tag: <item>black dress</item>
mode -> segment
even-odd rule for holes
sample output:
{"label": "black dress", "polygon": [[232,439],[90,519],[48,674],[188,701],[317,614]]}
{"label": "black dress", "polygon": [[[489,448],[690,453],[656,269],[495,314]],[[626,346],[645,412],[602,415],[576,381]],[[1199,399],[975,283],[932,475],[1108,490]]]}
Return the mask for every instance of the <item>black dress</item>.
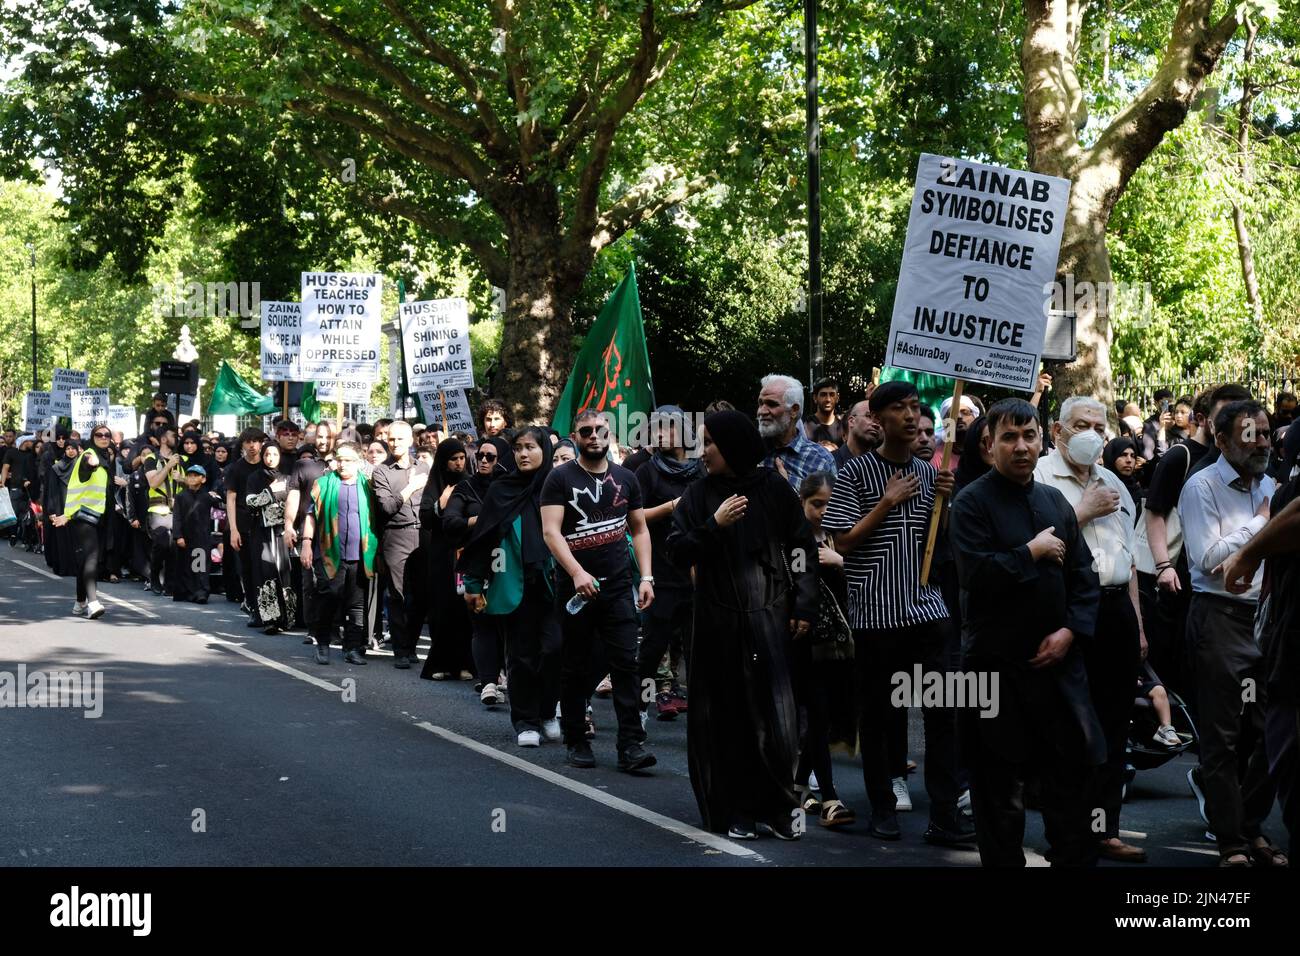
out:
{"label": "black dress", "polygon": [[173,588],[173,600],[206,603],[210,592],[210,568],[213,543],[211,528],[211,496],[205,487],[196,492],[185,489],[177,496],[173,509],[172,535],[174,543],[179,539],[184,541],[176,562],[176,582]]}
{"label": "black dress", "polygon": [[[436,673],[448,673],[454,676],[475,670],[471,646],[472,631],[469,613],[462,595],[458,593],[455,565],[457,542],[443,526],[444,509],[440,503],[442,494],[448,486],[456,486],[469,480],[464,474],[447,471],[446,464],[453,453],[464,453],[464,445],[453,439],[446,439],[438,446],[433,467],[419,504],[420,542],[427,570],[429,632],[431,645],[420,676],[430,678]],[[489,679],[495,681],[495,674]]]}
{"label": "black dress", "polygon": [[52,516],[63,514],[71,472],[77,459],[60,458],[51,462],[43,489],[43,527],[45,559],[52,571],[61,576],[74,576],[76,572],[71,535],[68,527],[56,528],[51,521]]}
{"label": "black dress", "polygon": [[[673,526],[667,541],[670,557],[682,569],[695,569],[694,632],[688,663],[691,692],[688,749],[690,777],[706,830],[724,833],[735,819],[789,822],[791,812],[798,804],[793,786],[798,755],[797,715],[789,663],[791,618],[814,622],[816,615],[816,547],[797,495],[777,472],[762,467],[745,478],[708,477],[689,486],[673,516]],[[722,501],[734,493],[750,499],[745,517],[728,528],[720,528],[712,516]],[[798,549],[813,562],[788,560]]]}
{"label": "black dress", "polygon": [[252,562],[252,582],[255,594],[254,605],[259,620],[265,626],[284,630],[292,627],[296,610],[297,598],[291,587],[291,559],[282,537],[284,525],[284,503],[287,496],[287,479],[280,471],[259,467],[249,476],[245,499],[251,513],[252,546],[247,552]]}

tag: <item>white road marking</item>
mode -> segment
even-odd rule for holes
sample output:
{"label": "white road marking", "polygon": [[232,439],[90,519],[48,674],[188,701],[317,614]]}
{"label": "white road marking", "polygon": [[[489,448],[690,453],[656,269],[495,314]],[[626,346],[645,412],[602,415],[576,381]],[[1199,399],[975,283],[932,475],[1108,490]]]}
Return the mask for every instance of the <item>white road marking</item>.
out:
{"label": "white road marking", "polygon": [[[147,609],[108,594],[102,589],[98,589],[98,595],[102,600],[125,607],[147,618],[158,619],[159,615]],[[8,558],[13,562],[55,581],[62,581],[62,578],[43,569],[14,558]]]}
{"label": "white road marking", "polygon": [[430,723],[424,720],[414,725],[444,739],[598,803],[693,841],[711,849],[739,857],[758,857],[757,853],[732,841],[663,815],[536,765],[526,760]]}
{"label": "white road marking", "polygon": [[336,694],[342,694],[343,688],[330,682],[252,651],[241,645],[221,638],[212,634],[199,632],[198,636],[209,642],[226,648],[280,672],[304,681]]}

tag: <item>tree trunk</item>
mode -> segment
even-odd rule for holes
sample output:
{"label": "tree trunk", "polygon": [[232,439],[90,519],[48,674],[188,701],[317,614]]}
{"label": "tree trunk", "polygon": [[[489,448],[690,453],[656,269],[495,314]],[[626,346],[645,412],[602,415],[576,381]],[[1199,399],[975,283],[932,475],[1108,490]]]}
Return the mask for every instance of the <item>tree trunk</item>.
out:
{"label": "tree trunk", "polygon": [[492,395],[508,404],[515,422],[549,422],[572,367],[571,317],[582,279],[574,281],[559,254],[563,236],[554,188],[545,186],[521,188],[519,200],[507,214],[509,240],[508,269],[499,364],[492,385]]}
{"label": "tree trunk", "polygon": [[[1259,89],[1250,74],[1258,28],[1248,17],[1245,23],[1246,42],[1243,54],[1244,72],[1242,95],[1238,110],[1237,159],[1242,192],[1248,191],[1252,178],[1249,151],[1249,136],[1253,121],[1253,104]],[[1264,319],[1253,255],[1253,246],[1241,199],[1233,198],[1232,203],[1232,215],[1247,303],[1257,328]]]}

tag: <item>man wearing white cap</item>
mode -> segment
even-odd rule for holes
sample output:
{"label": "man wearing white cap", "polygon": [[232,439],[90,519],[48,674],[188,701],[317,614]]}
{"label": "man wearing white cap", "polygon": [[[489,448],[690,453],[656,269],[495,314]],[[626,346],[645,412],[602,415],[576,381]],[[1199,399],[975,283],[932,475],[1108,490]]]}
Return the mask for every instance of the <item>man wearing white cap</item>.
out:
{"label": "man wearing white cap", "polygon": [[952,447],[947,468],[954,471],[958,465],[967,429],[980,415],[979,408],[973,399],[966,395],[962,395],[958,413],[949,428],[949,415],[952,405],[951,397],[942,402],[939,414],[940,422],[936,423],[936,437],[941,437],[931,462],[935,468],[942,468],[944,445],[951,441]]}

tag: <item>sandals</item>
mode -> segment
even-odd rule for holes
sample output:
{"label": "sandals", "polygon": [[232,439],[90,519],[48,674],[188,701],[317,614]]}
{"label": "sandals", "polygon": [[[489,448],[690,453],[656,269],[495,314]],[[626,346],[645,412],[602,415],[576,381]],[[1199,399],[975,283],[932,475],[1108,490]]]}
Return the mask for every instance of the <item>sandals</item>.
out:
{"label": "sandals", "polygon": [[1248,868],[1252,866],[1251,859],[1249,855],[1243,852],[1235,852],[1230,854],[1222,856],[1218,865],[1222,868]]}
{"label": "sandals", "polygon": [[822,805],[819,822],[822,827],[839,827],[853,824],[856,820],[855,812],[840,800],[836,799],[827,801]]}
{"label": "sandals", "polygon": [[1255,865],[1265,867],[1285,868],[1289,867],[1289,859],[1286,853],[1263,837],[1264,846],[1252,845],[1249,852]]}
{"label": "sandals", "polygon": [[823,804],[819,796],[814,792],[810,786],[795,784],[794,789],[800,806],[805,813],[820,813],[823,809]]}

